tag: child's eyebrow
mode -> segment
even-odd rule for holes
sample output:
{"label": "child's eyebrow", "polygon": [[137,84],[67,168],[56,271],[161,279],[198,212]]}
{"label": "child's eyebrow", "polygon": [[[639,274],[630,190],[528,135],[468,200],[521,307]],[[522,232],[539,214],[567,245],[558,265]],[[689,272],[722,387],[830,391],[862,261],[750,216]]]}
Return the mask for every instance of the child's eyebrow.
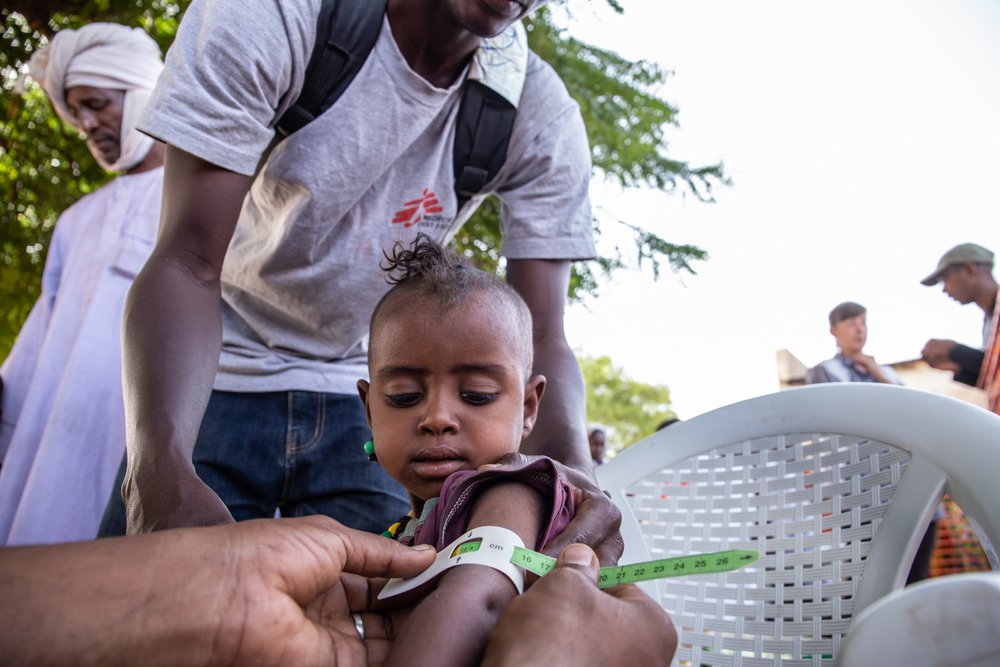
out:
{"label": "child's eyebrow", "polygon": [[[449,370],[453,373],[479,373],[495,377],[504,377],[509,373],[508,368],[501,364],[485,363],[481,364],[471,363],[454,364]],[[375,374],[380,380],[386,380],[402,376],[425,376],[430,373],[429,369],[423,367],[400,365],[380,368]]]}
{"label": "child's eyebrow", "polygon": [[411,366],[389,366],[378,369],[375,376],[382,380],[390,379],[401,376],[410,376],[414,375],[421,376],[425,375],[429,372],[426,368]]}
{"label": "child's eyebrow", "polygon": [[452,367],[452,372],[463,373],[480,373],[496,377],[501,377],[507,375],[509,369],[505,366],[500,364],[470,364],[458,364]]}

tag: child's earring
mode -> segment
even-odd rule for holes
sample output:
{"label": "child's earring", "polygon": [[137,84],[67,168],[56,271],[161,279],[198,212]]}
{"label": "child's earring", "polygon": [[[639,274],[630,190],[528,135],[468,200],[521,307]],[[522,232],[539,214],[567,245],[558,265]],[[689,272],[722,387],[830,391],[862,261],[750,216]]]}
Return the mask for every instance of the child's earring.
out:
{"label": "child's earring", "polygon": [[373,440],[370,439],[364,443],[364,452],[367,454],[369,461],[377,462],[377,459]]}

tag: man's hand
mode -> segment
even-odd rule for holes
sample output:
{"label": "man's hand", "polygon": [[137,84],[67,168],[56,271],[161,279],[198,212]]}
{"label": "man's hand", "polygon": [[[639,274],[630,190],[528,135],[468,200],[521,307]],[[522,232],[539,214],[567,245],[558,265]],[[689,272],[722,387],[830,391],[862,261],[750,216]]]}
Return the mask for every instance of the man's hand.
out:
{"label": "man's hand", "polygon": [[[363,643],[349,612],[366,610],[372,597],[366,579],[341,574],[350,572],[366,577],[413,576],[429,566],[434,556],[433,548],[408,548],[382,537],[349,529],[324,516],[252,521],[226,526],[177,530],[153,534],[62,545],[0,549],[0,599],[19,601],[16,605],[0,605],[0,664],[153,665],[366,665],[380,654]],[[384,644],[387,616],[366,614],[365,634],[372,644]]]}
{"label": "man's hand", "polygon": [[136,484],[132,466],[127,469],[122,491],[126,511],[128,536],[174,528],[220,525],[234,522],[232,515],[217,494],[194,473],[193,469],[179,471],[176,476],[164,475],[143,485]]}
{"label": "man's hand", "polygon": [[[228,543],[215,559],[205,552],[204,585],[209,586],[212,578],[220,578],[214,589],[201,594],[205,608],[213,601],[222,606],[214,622],[219,628],[213,634],[209,664],[369,665],[368,651],[349,612],[369,609],[371,595],[365,577],[413,576],[430,566],[435,553],[433,547],[408,548],[382,537],[349,529],[326,517],[316,516],[298,519],[245,522],[229,527],[202,530],[220,534],[228,530]],[[365,625],[366,639],[378,644],[381,635],[378,622]],[[216,550],[205,540],[203,545],[203,552]],[[213,618],[202,618],[201,623],[211,625]]]}
{"label": "man's hand", "polygon": [[950,358],[950,354],[957,344],[954,340],[930,339],[925,345],[921,353],[921,358],[932,367],[937,369],[955,372],[960,371],[960,366]]}
{"label": "man's hand", "polygon": [[[620,532],[621,512],[608,496],[601,491],[592,476],[554,461],[561,478],[568,482],[573,489],[574,495],[575,515],[565,530],[546,545],[542,552],[556,557],[567,545],[583,542],[595,550],[602,565],[615,565],[625,548]],[[513,453],[503,457],[496,466],[502,469],[520,468],[537,457]]]}
{"label": "man's hand", "polygon": [[677,645],[677,635],[669,617],[663,609],[634,585],[620,586],[602,592],[597,586],[598,562],[594,552],[582,545],[570,545],[560,555],[555,568],[509,605],[493,632],[482,663],[483,667],[528,667],[532,665],[564,665],[604,667],[608,665],[670,665]]}

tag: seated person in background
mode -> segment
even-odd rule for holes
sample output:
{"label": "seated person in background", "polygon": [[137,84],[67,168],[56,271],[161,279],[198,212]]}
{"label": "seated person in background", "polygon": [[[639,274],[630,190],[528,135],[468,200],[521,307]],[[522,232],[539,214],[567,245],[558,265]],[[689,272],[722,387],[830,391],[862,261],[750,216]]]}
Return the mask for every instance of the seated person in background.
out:
{"label": "seated person in background", "polygon": [[[866,309],[857,303],[845,302],[835,307],[829,314],[830,330],[836,341],[840,352],[833,358],[825,361],[808,371],[806,377],[806,384],[834,382],[872,382],[901,385],[899,377],[891,367],[878,365],[872,356],[864,354],[863,350],[867,337]],[[931,558],[935,541],[937,520],[941,515],[940,507],[925,533],[911,567],[907,580],[907,585],[928,578]]]}
{"label": "seated person in background", "polygon": [[845,302],[836,306],[829,314],[830,332],[835,338],[839,351],[833,358],[827,360],[808,370],[806,376],[806,384],[834,382],[874,382],[890,384],[902,384],[897,374],[891,367],[879,365],[872,356],[865,354],[863,350],[867,337],[866,309],[859,304],[852,302]]}
{"label": "seated person in background", "polygon": [[[386,268],[393,287],[377,305],[370,322],[369,381],[358,380],[358,389],[374,439],[365,446],[391,477],[408,489],[412,513],[390,529],[390,535],[407,544],[433,544],[439,551],[472,527],[499,526],[515,531],[529,549],[540,549],[567,525],[575,509],[571,489],[561,481],[552,461],[542,458],[515,470],[477,469],[515,451],[533,429],[546,378],[532,374],[532,321],[527,307],[519,295],[502,280],[471,267],[421,233],[409,250],[397,244]],[[397,635],[386,665],[478,665],[494,625],[517,592],[507,576],[486,566],[452,567],[438,579],[434,592],[420,601]]]}

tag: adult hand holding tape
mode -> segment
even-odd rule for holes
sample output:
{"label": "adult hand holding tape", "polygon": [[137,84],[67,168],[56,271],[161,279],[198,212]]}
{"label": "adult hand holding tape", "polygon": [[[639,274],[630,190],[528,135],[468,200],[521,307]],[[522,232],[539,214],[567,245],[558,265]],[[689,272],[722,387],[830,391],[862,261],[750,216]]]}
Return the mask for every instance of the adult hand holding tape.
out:
{"label": "adult hand holding tape", "polygon": [[[519,593],[523,592],[524,578],[519,567],[543,577],[556,565],[556,559],[525,548],[517,534],[504,528],[495,526],[482,526],[469,531],[439,552],[433,564],[422,573],[409,579],[391,579],[377,597],[383,599],[404,593],[432,580],[446,570],[459,565],[484,565],[501,571],[510,579]],[[598,587],[603,588],[661,578],[722,572],[738,569],[755,562],[759,557],[756,552],[748,550],[729,550],[723,551],[648,561],[628,565],[599,568]]]}
{"label": "adult hand holding tape", "polygon": [[513,599],[492,632],[481,667],[522,667],[526,665],[573,665],[577,667],[605,667],[609,665],[640,665],[651,667],[670,665],[677,646],[677,635],[669,616],[654,600],[632,585],[621,586],[602,591],[596,585],[599,563],[594,551],[584,544],[572,544],[562,551],[552,572],[538,580],[523,594]]}

